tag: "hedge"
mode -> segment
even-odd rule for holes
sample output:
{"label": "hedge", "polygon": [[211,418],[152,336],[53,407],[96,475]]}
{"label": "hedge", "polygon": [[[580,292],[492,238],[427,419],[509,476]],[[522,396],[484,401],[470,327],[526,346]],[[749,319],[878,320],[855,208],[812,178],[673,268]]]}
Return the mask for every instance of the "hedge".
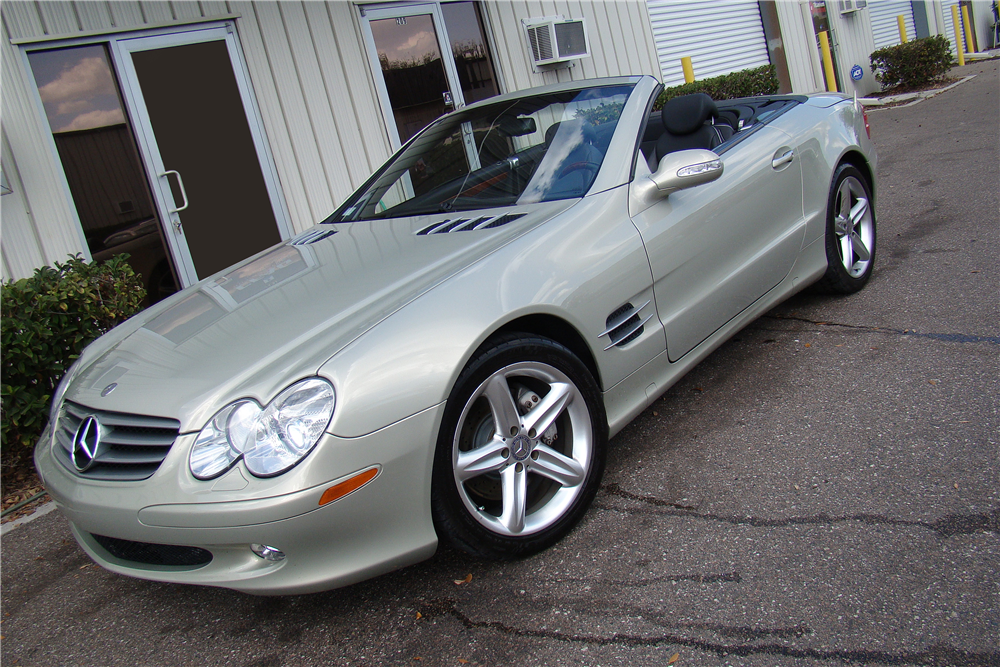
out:
{"label": "hedge", "polygon": [[659,111],[667,100],[678,96],[702,92],[708,94],[714,101],[763,95],[771,95],[776,94],[780,85],[776,75],[775,65],[766,65],[757,68],[749,69],[664,89],[652,108]]}
{"label": "hedge", "polygon": [[126,262],[127,255],[122,254],[102,263],[87,263],[78,256],[72,257],[65,263],[37,269],[32,277],[0,285],[2,316],[0,320],[0,345],[3,351],[0,382],[2,413],[0,420],[0,447],[33,447],[46,424],[50,399],[61,378],[86,345],[138,311],[146,294],[141,279]]}
{"label": "hedge", "polygon": [[871,70],[883,89],[899,86],[903,88],[913,88],[923,86],[945,75],[954,64],[949,40],[942,36],[938,35],[876,50],[870,54]]}

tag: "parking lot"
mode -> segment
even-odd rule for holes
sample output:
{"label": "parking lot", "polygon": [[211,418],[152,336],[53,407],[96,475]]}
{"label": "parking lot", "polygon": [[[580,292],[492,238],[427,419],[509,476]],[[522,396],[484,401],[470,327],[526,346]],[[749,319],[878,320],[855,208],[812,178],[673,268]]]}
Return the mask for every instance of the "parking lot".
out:
{"label": "parking lot", "polygon": [[67,524],[55,511],[18,527],[2,538],[2,661],[5,665],[465,665],[1000,665],[1000,487],[997,407],[1000,397],[1000,63],[991,60],[956,69],[953,75],[976,74],[976,78],[919,104],[870,112],[872,135],[879,150],[878,245],[875,275],[865,291],[844,299],[805,292],[763,317],[713,354],[612,441],[606,476],[593,508],[570,537],[536,557],[508,563],[482,562],[443,546],[430,561],[344,589],[299,597],[259,598],[224,590],[159,584],[113,575],[93,565],[72,539]]}

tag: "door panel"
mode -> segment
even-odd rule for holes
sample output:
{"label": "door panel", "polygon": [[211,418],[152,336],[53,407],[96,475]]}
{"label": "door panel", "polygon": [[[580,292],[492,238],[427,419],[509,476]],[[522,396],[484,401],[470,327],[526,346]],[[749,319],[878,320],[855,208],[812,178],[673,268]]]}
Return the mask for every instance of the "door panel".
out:
{"label": "door panel", "polygon": [[657,311],[666,330],[668,355],[672,362],[680,358],[785,278],[801,248],[804,233],[800,160],[794,155],[787,159],[792,141],[787,135],[772,127],[763,127],[724,155],[724,172],[718,181],[671,194],[633,219],[645,243],[652,270]]}
{"label": "door panel", "polygon": [[275,174],[267,153],[245,71],[241,66],[234,35],[224,28],[212,28],[118,40],[112,43],[130,116],[133,120],[158,207],[183,285],[187,286],[279,242],[289,232]]}
{"label": "door panel", "polygon": [[[185,194],[189,206],[180,214],[182,227],[198,277],[204,278],[281,241],[255,149],[225,42],[213,41],[132,53],[132,60],[165,170],[176,170],[184,181],[169,179],[175,206],[180,206]],[[179,192],[182,181],[185,192]]]}
{"label": "door panel", "polygon": [[165,170],[176,170],[181,176],[185,192],[181,194],[178,179],[169,179],[175,205],[180,206],[185,194],[189,206],[180,215],[183,232],[199,279],[212,274],[281,241],[225,42],[212,41],[132,53],[132,60]]}

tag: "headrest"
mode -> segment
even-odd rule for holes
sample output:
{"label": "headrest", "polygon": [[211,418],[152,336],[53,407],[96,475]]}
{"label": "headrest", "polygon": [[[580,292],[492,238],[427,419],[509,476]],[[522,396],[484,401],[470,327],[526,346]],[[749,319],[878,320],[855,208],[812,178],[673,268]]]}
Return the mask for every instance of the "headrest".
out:
{"label": "headrest", "polygon": [[706,93],[696,93],[673,98],[667,101],[662,108],[661,115],[665,129],[672,135],[687,135],[696,131],[709,119],[718,116],[716,104]]}

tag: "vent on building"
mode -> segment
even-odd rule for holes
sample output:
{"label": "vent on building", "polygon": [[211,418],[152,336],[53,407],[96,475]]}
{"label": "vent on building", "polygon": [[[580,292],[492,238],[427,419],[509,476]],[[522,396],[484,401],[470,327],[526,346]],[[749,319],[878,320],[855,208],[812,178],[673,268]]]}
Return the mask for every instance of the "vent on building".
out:
{"label": "vent on building", "polygon": [[532,61],[535,66],[553,65],[566,62],[570,60],[590,56],[588,36],[584,19],[564,19],[560,17],[546,17],[542,18],[527,19],[523,21],[526,30]]}
{"label": "vent on building", "polygon": [[840,0],[840,13],[845,14],[855,12],[867,7],[867,0]]}

